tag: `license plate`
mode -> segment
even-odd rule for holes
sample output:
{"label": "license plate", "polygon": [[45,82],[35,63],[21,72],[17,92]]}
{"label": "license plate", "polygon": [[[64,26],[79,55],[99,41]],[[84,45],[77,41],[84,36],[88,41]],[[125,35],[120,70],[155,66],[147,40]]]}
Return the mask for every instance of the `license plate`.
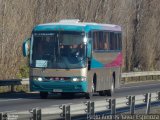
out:
{"label": "license plate", "polygon": [[62,92],[62,89],[53,89],[53,92]]}

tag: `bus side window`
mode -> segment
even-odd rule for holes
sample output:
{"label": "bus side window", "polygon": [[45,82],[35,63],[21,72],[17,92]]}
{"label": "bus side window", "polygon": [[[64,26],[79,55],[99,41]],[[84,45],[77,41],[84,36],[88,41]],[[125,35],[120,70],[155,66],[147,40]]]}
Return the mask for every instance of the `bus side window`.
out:
{"label": "bus side window", "polygon": [[115,37],[113,32],[110,32],[110,44],[109,42],[110,46],[110,50],[115,50]]}
{"label": "bus side window", "polygon": [[109,33],[107,32],[105,32],[104,37],[104,50],[109,50]]}
{"label": "bus side window", "polygon": [[122,48],[122,42],[121,33],[110,32],[100,31],[97,31],[93,32],[93,49],[96,50],[115,50],[115,51],[123,49]]}
{"label": "bus side window", "polygon": [[96,33],[94,31],[93,36],[93,42],[94,46],[93,47],[95,51],[97,48],[97,44],[96,37]]}
{"label": "bus side window", "polygon": [[115,33],[115,50],[119,50],[119,44],[118,33]]}
{"label": "bus side window", "polygon": [[93,32],[93,49],[96,50],[109,50],[109,33],[108,32],[100,31],[96,31],[98,32]]}
{"label": "bus side window", "polygon": [[120,32],[118,35],[118,39],[119,43],[118,46],[118,50],[122,50],[122,34]]}
{"label": "bus side window", "polygon": [[94,33],[93,31],[93,49],[95,50],[99,50],[100,48],[100,43],[99,32],[95,31]]}
{"label": "bus side window", "polygon": [[109,42],[110,50],[121,50],[122,48],[122,42],[121,33],[118,33],[110,32]]}

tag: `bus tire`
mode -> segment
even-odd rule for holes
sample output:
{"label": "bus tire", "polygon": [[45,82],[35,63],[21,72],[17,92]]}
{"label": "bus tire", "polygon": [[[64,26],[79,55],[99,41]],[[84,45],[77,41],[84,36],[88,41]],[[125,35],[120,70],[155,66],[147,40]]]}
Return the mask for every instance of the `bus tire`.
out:
{"label": "bus tire", "polygon": [[111,90],[106,90],[106,94],[107,96],[111,96],[112,94],[111,95]]}
{"label": "bus tire", "polygon": [[85,93],[85,98],[87,99],[91,99],[92,97],[92,93]]}
{"label": "bus tire", "polygon": [[99,95],[102,96],[106,96],[107,95],[105,90],[101,91],[99,91]]}
{"label": "bus tire", "polygon": [[40,98],[43,99],[47,99],[48,95],[48,92],[40,92]]}

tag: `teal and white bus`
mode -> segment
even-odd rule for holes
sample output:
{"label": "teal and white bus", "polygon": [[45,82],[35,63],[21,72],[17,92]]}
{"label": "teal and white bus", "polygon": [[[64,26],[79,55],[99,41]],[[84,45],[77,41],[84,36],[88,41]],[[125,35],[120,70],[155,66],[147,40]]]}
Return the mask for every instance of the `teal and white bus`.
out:
{"label": "teal and white bus", "polygon": [[23,55],[29,57],[30,75],[29,82],[30,80],[30,91],[40,91],[40,98],[47,98],[48,93],[60,93],[63,95],[72,95],[76,93],[84,93],[86,98],[90,98],[93,92],[98,92],[102,96],[107,95],[111,95],[111,89],[119,87],[119,82],[121,78],[122,54],[122,34],[121,27],[117,25],[79,22],[79,19],[70,19],[66,20],[60,20],[59,22],[55,23],[40,24],[34,27],[30,38],[26,39],[23,44]]}

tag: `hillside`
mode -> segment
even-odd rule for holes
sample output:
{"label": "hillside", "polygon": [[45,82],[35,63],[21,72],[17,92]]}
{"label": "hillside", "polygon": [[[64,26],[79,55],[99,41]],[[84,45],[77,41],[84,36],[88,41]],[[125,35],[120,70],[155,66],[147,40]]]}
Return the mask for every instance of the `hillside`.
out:
{"label": "hillside", "polygon": [[26,62],[22,55],[22,43],[25,38],[29,37],[33,27],[40,23],[53,22],[61,20],[59,19],[72,18],[77,18],[83,21],[92,22],[111,23],[121,25],[123,29],[123,50],[125,71],[130,71],[136,68],[143,70],[160,70],[160,45],[159,41],[160,35],[160,0],[0,0],[0,70],[0,79],[5,78],[16,78],[19,71],[21,67],[25,66]]}

